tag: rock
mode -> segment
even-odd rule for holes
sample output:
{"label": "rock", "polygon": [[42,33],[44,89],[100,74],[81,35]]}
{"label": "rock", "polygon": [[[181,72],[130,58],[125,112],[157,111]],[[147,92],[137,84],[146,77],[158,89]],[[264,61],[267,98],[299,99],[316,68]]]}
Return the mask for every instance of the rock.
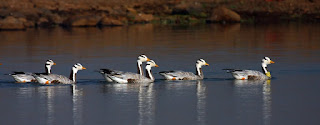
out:
{"label": "rock", "polygon": [[57,14],[52,14],[48,16],[49,21],[55,24],[62,24],[63,20],[63,18]]}
{"label": "rock", "polygon": [[89,26],[97,26],[97,25],[101,19],[101,17],[97,16],[80,16],[78,17],[70,18],[64,21],[63,24],[63,25],[68,26],[78,27]]}
{"label": "rock", "polygon": [[19,19],[18,17],[19,22],[20,20],[26,28],[33,27],[35,26],[35,23],[32,21],[30,21],[25,18],[20,17]]}
{"label": "rock", "polygon": [[6,17],[5,19],[1,20],[0,21],[0,29],[3,30],[22,30],[26,29],[26,28],[22,21],[14,17],[10,16]]}
{"label": "rock", "polygon": [[207,20],[207,22],[240,22],[241,18],[240,15],[233,11],[224,7],[217,7],[219,8],[215,8],[212,13],[211,18],[210,16]]}
{"label": "rock", "polygon": [[28,28],[35,27],[35,22],[31,21],[28,20],[27,22],[23,23],[27,29]]}
{"label": "rock", "polygon": [[124,16],[128,13],[125,8],[124,8],[120,6],[115,6],[112,8],[113,9],[109,11],[110,15]]}
{"label": "rock", "polygon": [[134,9],[132,8],[128,8],[126,9],[127,13],[128,14],[132,14],[136,15],[137,13],[138,12]]}
{"label": "rock", "polygon": [[176,5],[175,5],[172,10],[172,14],[173,14],[176,15],[174,14],[183,15],[187,15],[190,13],[188,11],[189,5],[185,3],[181,3]]}
{"label": "rock", "polygon": [[138,23],[146,23],[152,21],[154,18],[152,14],[147,14],[139,13],[141,14],[137,14],[134,19],[133,22]]}
{"label": "rock", "polygon": [[47,27],[53,24],[51,23],[50,22],[47,18],[43,17],[42,17],[40,18],[39,18],[37,22],[37,26],[43,27]]}
{"label": "rock", "polygon": [[107,17],[103,17],[100,22],[99,24],[103,26],[121,26],[125,24],[119,20],[114,19]]}

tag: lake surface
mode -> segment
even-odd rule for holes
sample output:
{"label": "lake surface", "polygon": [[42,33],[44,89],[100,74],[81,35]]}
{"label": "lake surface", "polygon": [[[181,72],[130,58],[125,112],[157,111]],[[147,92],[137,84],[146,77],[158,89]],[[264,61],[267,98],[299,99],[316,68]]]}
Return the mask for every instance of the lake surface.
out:
{"label": "lake surface", "polygon": [[[15,83],[9,75],[0,75],[0,124],[4,125],[23,124],[33,125],[37,124],[60,125],[103,125],[107,124],[172,125],[184,124],[197,125],[211,125],[215,124],[232,125],[299,125],[303,124],[314,125],[320,124],[320,85],[318,80],[320,73],[320,24],[293,24],[251,25],[218,25],[173,26],[145,25],[135,25],[126,27],[80,28],[64,29],[60,28],[46,29],[29,29],[25,31],[0,31],[0,56],[0,74],[7,74],[13,71],[44,72],[44,64],[47,59],[51,59],[58,64],[53,67],[52,73],[68,75],[73,64],[80,62],[87,70],[79,71],[77,75],[77,84],[73,86],[67,85],[54,85],[46,86],[34,84],[27,84]],[[161,67],[152,69],[156,80],[148,86],[136,84],[122,84],[106,83],[102,75],[95,71],[101,68],[109,68],[127,71],[136,72],[136,57],[141,54],[145,54],[156,62]],[[261,70],[261,59],[265,56],[269,57],[276,63],[268,66],[273,78],[269,81],[259,81],[233,80],[231,75],[221,69],[228,68]],[[202,68],[205,76],[205,80],[195,81],[165,81],[158,73],[159,71],[176,69],[195,72],[195,61],[200,58],[205,59],[210,66]]]}

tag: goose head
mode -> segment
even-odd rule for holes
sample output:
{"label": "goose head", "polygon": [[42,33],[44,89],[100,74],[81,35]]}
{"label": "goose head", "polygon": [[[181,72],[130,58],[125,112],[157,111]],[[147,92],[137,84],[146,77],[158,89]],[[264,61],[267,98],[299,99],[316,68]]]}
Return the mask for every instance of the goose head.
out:
{"label": "goose head", "polygon": [[77,71],[87,69],[80,64],[81,63],[76,63],[72,68],[72,71],[73,69],[74,73],[77,73]]}
{"label": "goose head", "polygon": [[50,59],[48,60],[47,60],[45,64],[46,72],[47,73],[51,73],[51,68],[54,64],[55,65],[57,64],[55,63]]}
{"label": "goose head", "polygon": [[48,65],[53,66],[51,65],[56,65],[55,61],[54,63],[53,60],[49,59],[50,60],[47,60],[45,64]]}
{"label": "goose head", "polygon": [[267,67],[267,65],[274,63],[276,62],[272,61],[269,57],[264,57],[262,60],[262,65],[263,67]]}
{"label": "goose head", "polygon": [[207,64],[206,61],[203,59],[198,59],[196,63],[196,67],[199,68],[201,68],[203,66],[209,66],[208,62]]}
{"label": "goose head", "polygon": [[146,69],[149,70],[152,68],[150,67],[160,67],[152,60],[151,60],[147,62],[146,65]]}
{"label": "goose head", "polygon": [[146,55],[142,54],[143,55],[138,56],[138,61],[145,62],[150,61],[150,60]]}
{"label": "goose head", "polygon": [[146,65],[146,77],[152,80],[154,80],[154,78],[151,72],[151,68],[154,67],[160,67],[152,60],[151,60],[147,62]]}

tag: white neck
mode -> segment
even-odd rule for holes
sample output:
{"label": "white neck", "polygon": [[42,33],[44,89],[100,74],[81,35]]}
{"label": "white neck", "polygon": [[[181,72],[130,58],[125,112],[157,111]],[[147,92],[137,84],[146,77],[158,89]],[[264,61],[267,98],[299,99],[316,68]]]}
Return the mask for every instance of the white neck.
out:
{"label": "white neck", "polygon": [[154,80],[154,78],[151,71],[151,67],[152,66],[148,65],[146,67],[146,77],[152,80]]}
{"label": "white neck", "polygon": [[74,67],[72,67],[72,70],[70,74],[70,79],[74,82],[76,82],[76,74],[78,71],[79,70]]}
{"label": "white neck", "polygon": [[267,64],[263,63],[261,64],[262,66],[262,68],[265,74],[268,72],[267,68]]}
{"label": "white neck", "polygon": [[50,74],[51,72],[51,65],[45,65],[46,71],[46,73]]}
{"label": "white neck", "polygon": [[141,65],[142,65],[142,61],[138,60],[137,61],[137,73],[141,75],[142,77],[143,75],[143,71]]}
{"label": "white neck", "polygon": [[201,67],[203,67],[199,64],[196,64],[196,75],[200,76],[202,79],[203,76],[203,72],[202,74]]}

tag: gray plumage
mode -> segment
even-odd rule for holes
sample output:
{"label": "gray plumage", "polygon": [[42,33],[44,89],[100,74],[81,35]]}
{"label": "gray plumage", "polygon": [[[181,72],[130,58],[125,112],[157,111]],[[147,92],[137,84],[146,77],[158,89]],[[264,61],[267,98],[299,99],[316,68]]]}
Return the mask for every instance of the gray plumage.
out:
{"label": "gray plumage", "polygon": [[[106,80],[108,82],[113,82],[113,80],[109,77],[116,74],[120,75],[118,74],[121,74],[127,76],[132,74],[129,72],[125,72],[117,70],[107,69],[100,69],[99,71],[103,76]],[[146,55],[142,54],[143,55],[139,55],[137,61],[137,73],[141,75],[142,77],[144,73],[143,72],[142,67],[141,67],[143,62],[150,61],[150,60]]]}
{"label": "gray plumage", "polygon": [[209,64],[203,59],[198,59],[196,63],[196,74],[192,73],[193,72],[177,71],[163,71],[158,73],[163,76],[166,80],[199,80],[204,78],[204,77],[201,67],[204,66],[208,66]]}
{"label": "gray plumage", "polygon": [[246,70],[230,69],[223,69],[228,71],[228,73],[231,73],[235,79],[244,80],[248,80],[246,79],[253,80],[264,80],[271,79],[271,75],[269,71],[267,69],[267,65],[274,63],[269,57],[264,57],[262,60],[261,67],[262,65],[262,69],[264,73],[260,72],[261,71],[251,70]]}
{"label": "gray plumage", "polygon": [[130,72],[126,72],[120,73],[112,71],[114,70],[109,70],[108,78],[109,77],[113,81],[119,83],[149,83],[154,81],[154,78],[151,71],[151,67],[158,67],[158,65],[152,60],[151,60],[147,62],[146,67],[146,76],[143,76],[139,74]]}
{"label": "gray plumage", "polygon": [[[107,69],[100,69],[99,71],[106,80],[108,82],[113,82],[113,81],[110,77],[114,75],[120,75],[120,74],[124,76],[120,76],[123,78],[125,77],[129,77],[133,74],[137,74],[136,73],[126,72],[121,71],[117,70]],[[146,55],[142,54],[143,55],[139,55],[137,61],[137,70],[138,68],[137,73],[140,74],[142,76],[143,76],[143,72],[142,67],[141,68],[143,62],[150,61],[150,60]],[[136,76],[131,76],[134,77]]]}
{"label": "gray plumage", "polygon": [[160,72],[158,73],[166,78],[164,79],[171,80],[195,80],[202,79],[204,78],[198,75],[195,75],[195,74],[191,72],[177,71],[162,71],[164,72]]}
{"label": "gray plumage", "polygon": [[124,72],[126,73],[115,75],[109,75],[109,78],[119,83],[149,83],[155,81],[144,76],[142,76],[139,74],[134,73],[130,72]]}
{"label": "gray plumage", "polygon": [[37,81],[41,84],[73,84],[76,82],[74,81],[73,81],[69,78],[65,76],[56,74],[50,74],[46,75],[42,74],[35,74],[33,75]]}
{"label": "gray plumage", "polygon": [[237,79],[244,79],[259,80],[266,80],[270,78],[263,73],[259,71],[253,70],[243,70],[241,71],[232,71],[231,74]]}
{"label": "gray plumage", "polygon": [[69,78],[65,76],[56,74],[33,74],[33,75],[40,84],[72,84],[76,83],[76,74],[79,70],[83,70],[87,68],[83,67],[80,63],[78,63],[73,66],[71,71],[70,76]]}
{"label": "gray plumage", "polygon": [[15,72],[12,74],[8,74],[11,75],[14,79],[15,81],[19,83],[32,82],[36,81],[34,77],[33,78],[32,73],[26,72]]}
{"label": "gray plumage", "polygon": [[[13,77],[15,81],[19,83],[32,82],[36,82],[36,80],[32,74],[34,73],[26,72],[15,72],[12,74],[8,74],[11,75]],[[43,74],[50,74],[51,72],[51,68],[54,64],[55,65],[57,64],[55,63],[51,60],[47,60],[45,64],[45,73],[40,73]],[[39,72],[38,74],[40,74]]]}

